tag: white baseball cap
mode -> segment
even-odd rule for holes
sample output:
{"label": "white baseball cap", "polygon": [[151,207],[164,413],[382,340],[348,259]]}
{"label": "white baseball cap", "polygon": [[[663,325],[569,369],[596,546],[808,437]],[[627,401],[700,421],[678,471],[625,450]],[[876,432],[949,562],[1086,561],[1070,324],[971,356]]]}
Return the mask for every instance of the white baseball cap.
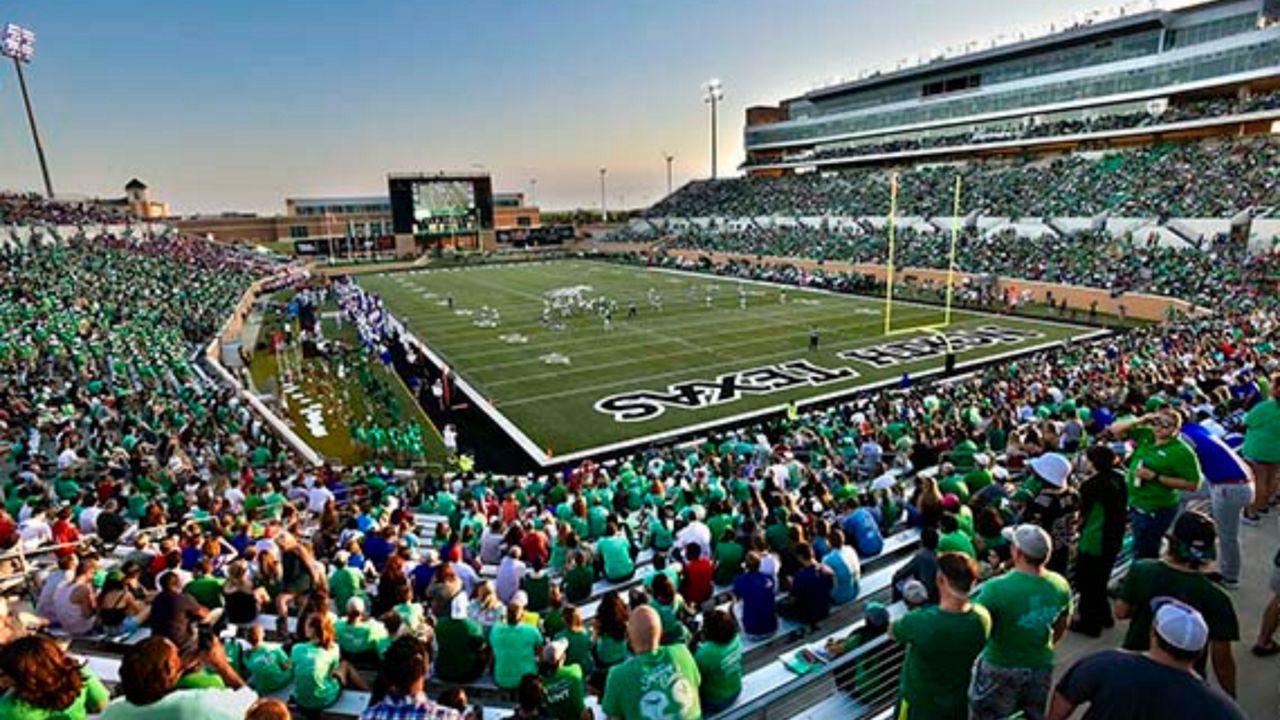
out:
{"label": "white baseball cap", "polygon": [[1035,474],[1051,486],[1058,488],[1064,487],[1071,471],[1071,464],[1063,455],[1050,452],[1033,459],[1028,464]]}
{"label": "white baseball cap", "polygon": [[1170,597],[1156,597],[1151,604],[1154,613],[1153,626],[1159,637],[1174,647],[1187,652],[1200,652],[1208,643],[1208,627],[1202,615],[1193,607]]}

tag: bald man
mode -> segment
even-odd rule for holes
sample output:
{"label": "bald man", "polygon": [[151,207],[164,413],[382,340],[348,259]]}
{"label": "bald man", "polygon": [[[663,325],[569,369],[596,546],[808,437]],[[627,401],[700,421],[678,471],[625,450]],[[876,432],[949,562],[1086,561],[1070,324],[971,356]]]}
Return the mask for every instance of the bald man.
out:
{"label": "bald man", "polygon": [[700,674],[694,658],[684,644],[660,645],[662,630],[660,617],[652,607],[646,605],[633,610],[628,623],[628,638],[633,657],[609,669],[602,706],[605,713],[614,720],[648,720],[655,718],[674,720],[699,720],[702,716],[699,698]]}

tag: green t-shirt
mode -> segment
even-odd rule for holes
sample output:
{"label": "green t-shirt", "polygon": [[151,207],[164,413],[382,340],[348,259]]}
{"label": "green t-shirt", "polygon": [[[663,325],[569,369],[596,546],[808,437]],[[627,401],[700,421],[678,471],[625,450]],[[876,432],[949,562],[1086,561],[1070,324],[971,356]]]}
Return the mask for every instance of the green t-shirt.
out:
{"label": "green t-shirt", "polygon": [[1136,485],[1136,471],[1141,465],[1163,476],[1176,476],[1199,484],[1202,480],[1201,469],[1195,452],[1186,441],[1177,436],[1166,442],[1157,444],[1154,431],[1150,427],[1136,426],[1129,431],[1129,436],[1137,442],[1126,477],[1130,507],[1148,511],[1174,507],[1178,504],[1179,492],[1154,480],[1142,481],[1140,486]]}
{"label": "green t-shirt", "polygon": [[542,679],[545,696],[544,710],[546,715],[557,720],[581,720],[585,708],[583,672],[581,667],[575,664],[565,664],[552,675]]}
{"label": "green t-shirt", "polygon": [[175,686],[180,689],[219,689],[227,687],[225,682],[219,674],[211,669],[202,669],[182,675]]}
{"label": "green t-shirt", "polygon": [[892,638],[907,646],[900,681],[901,706],[910,720],[947,720],[964,716],[972,664],[984,648],[991,630],[992,620],[986,609],[976,604],[969,611],[961,613],[944,611],[937,605],[910,611],[891,627]]}
{"label": "green t-shirt", "polygon": [[743,661],[740,635],[736,635],[728,644],[721,644],[705,641],[700,644],[695,654],[695,660],[702,678],[700,687],[701,697],[709,702],[720,703],[726,702],[740,693],[742,687]]}
{"label": "green t-shirt", "polygon": [[699,720],[702,716],[699,694],[701,675],[696,662],[686,646],[681,645],[661,646],[653,652],[633,657],[625,662],[609,669],[601,708],[609,717],[627,720],[647,720],[651,718],[663,718],[667,720]]}
{"label": "green t-shirt", "polygon": [[992,623],[992,630],[982,657],[992,665],[1007,668],[1040,668],[1053,666],[1053,626],[1062,614],[1072,613],[1072,596],[1069,584],[1061,575],[1047,570],[1038,576],[1015,570],[983,583],[973,600],[988,610]]}
{"label": "green t-shirt", "polygon": [[602,555],[605,577],[615,581],[624,579],[634,572],[634,564],[630,555],[630,544],[626,537],[620,534],[603,538],[597,542],[597,549]]}
{"label": "green t-shirt", "polygon": [[714,551],[715,559],[714,583],[718,586],[731,585],[742,569],[742,564],[745,557],[745,548],[739,543],[735,541],[728,541],[717,544]]}
{"label": "green t-shirt", "polygon": [[521,623],[513,626],[503,622],[494,626],[490,632],[490,641],[494,657],[494,682],[501,688],[510,690],[518,688],[521,679],[525,674],[537,674],[537,653],[542,644],[542,636],[536,627]]}
{"label": "green t-shirt", "polygon": [[568,641],[565,661],[566,665],[575,664],[582,668],[585,675],[589,676],[594,670],[594,661],[591,650],[591,632],[585,629],[576,632],[567,629],[557,634],[556,639],[564,639]]}
{"label": "green t-shirt", "polygon": [[335,623],[335,633],[336,641],[343,654],[360,654],[376,650],[377,641],[388,634],[381,622],[374,620],[364,620],[354,624],[350,623],[344,618]]}
{"label": "green t-shirt", "polygon": [[1148,649],[1153,613],[1151,609],[1151,601],[1162,596],[1175,598],[1197,609],[1203,617],[1208,627],[1210,640],[1233,642],[1239,639],[1238,619],[1230,596],[1201,573],[1185,571],[1172,567],[1161,560],[1137,560],[1131,566],[1117,596],[1131,607],[1132,615],[1123,643],[1125,649],[1139,651]]}
{"label": "green t-shirt", "polygon": [[626,639],[616,639],[607,635],[601,635],[595,642],[595,657],[602,666],[612,666],[622,662],[628,657],[629,651]]}
{"label": "green t-shirt", "polygon": [[336,701],[341,691],[341,687],[338,681],[333,675],[340,661],[340,652],[336,644],[328,648],[319,647],[313,643],[308,642],[295,645],[291,653],[295,686],[294,695],[300,707],[311,709],[322,709]]}
{"label": "green t-shirt", "polygon": [[565,597],[568,601],[576,603],[585,600],[591,596],[594,579],[594,572],[589,565],[577,565],[566,574],[564,580],[564,587]]}
{"label": "green t-shirt", "polygon": [[292,671],[289,665],[289,658],[279,644],[264,642],[246,656],[245,664],[250,674],[249,683],[252,688],[262,694],[272,693],[288,685],[292,679]]}
{"label": "green t-shirt", "polygon": [[1241,452],[1248,459],[1261,463],[1280,463],[1280,400],[1270,399],[1258,403],[1247,413],[1244,419],[1246,430]]}
{"label": "green t-shirt", "polygon": [[485,644],[484,632],[481,626],[470,618],[458,619],[446,617],[437,621],[435,627],[435,636],[438,648],[438,656],[435,662],[436,675],[442,681],[458,683],[470,682],[480,675],[483,671],[480,653]]}
{"label": "green t-shirt", "polygon": [[337,609],[339,613],[346,612],[348,601],[353,597],[363,595],[365,585],[363,575],[353,567],[341,567],[333,571],[328,579],[329,588]]}
{"label": "green t-shirt", "polygon": [[204,607],[210,609],[223,607],[223,599],[222,592],[224,581],[208,575],[190,581],[182,590],[197,600]]}
{"label": "green t-shirt", "polygon": [[35,707],[16,697],[12,690],[0,696],[0,718],[7,720],[83,720],[87,717],[89,706],[97,710],[108,701],[110,694],[97,675],[86,667],[81,669],[82,685],[80,693],[72,703],[65,708],[55,711]]}

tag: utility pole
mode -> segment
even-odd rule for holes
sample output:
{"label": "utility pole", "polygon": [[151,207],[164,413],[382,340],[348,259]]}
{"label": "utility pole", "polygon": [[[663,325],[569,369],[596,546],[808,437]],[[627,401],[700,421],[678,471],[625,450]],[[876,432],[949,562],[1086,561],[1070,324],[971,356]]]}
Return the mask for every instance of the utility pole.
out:
{"label": "utility pole", "polygon": [[672,193],[673,186],[672,181],[672,166],[674,159],[674,155],[668,154],[664,154],[664,158],[666,163],[666,186],[667,194],[669,197]]}
{"label": "utility pole", "polygon": [[600,184],[600,201],[602,224],[607,224],[608,220],[606,201],[606,185],[605,181],[607,169],[604,167],[599,168]]}

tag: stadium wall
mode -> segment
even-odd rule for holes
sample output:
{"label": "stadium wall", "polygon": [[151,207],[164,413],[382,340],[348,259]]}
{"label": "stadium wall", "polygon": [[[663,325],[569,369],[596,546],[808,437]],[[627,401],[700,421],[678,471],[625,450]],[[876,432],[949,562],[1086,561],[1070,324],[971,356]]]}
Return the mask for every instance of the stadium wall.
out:
{"label": "stadium wall", "polygon": [[[999,277],[997,283],[998,290],[1008,289],[1015,293],[1030,290],[1036,302],[1042,302],[1049,291],[1057,301],[1066,299],[1070,306],[1084,310],[1096,301],[1101,312],[1118,315],[1119,306],[1123,304],[1126,316],[1155,321],[1166,320],[1170,306],[1185,314],[1194,310],[1194,306],[1186,301],[1143,293],[1126,293],[1115,299],[1107,290],[1005,277]],[[806,259],[777,257],[735,253],[708,253],[695,250],[669,249],[666,253],[692,262],[705,257],[717,262],[733,261],[766,266],[792,266],[811,271],[820,270],[871,275],[883,281],[887,274],[887,266],[877,264],[830,261],[822,262]],[[910,278],[945,285],[947,274],[945,270],[918,268],[897,268],[894,273],[899,279]],[[599,243],[594,248],[604,252],[635,253],[641,248],[637,245],[626,243]],[[979,276],[970,273],[956,272],[957,279],[975,279]]]}

